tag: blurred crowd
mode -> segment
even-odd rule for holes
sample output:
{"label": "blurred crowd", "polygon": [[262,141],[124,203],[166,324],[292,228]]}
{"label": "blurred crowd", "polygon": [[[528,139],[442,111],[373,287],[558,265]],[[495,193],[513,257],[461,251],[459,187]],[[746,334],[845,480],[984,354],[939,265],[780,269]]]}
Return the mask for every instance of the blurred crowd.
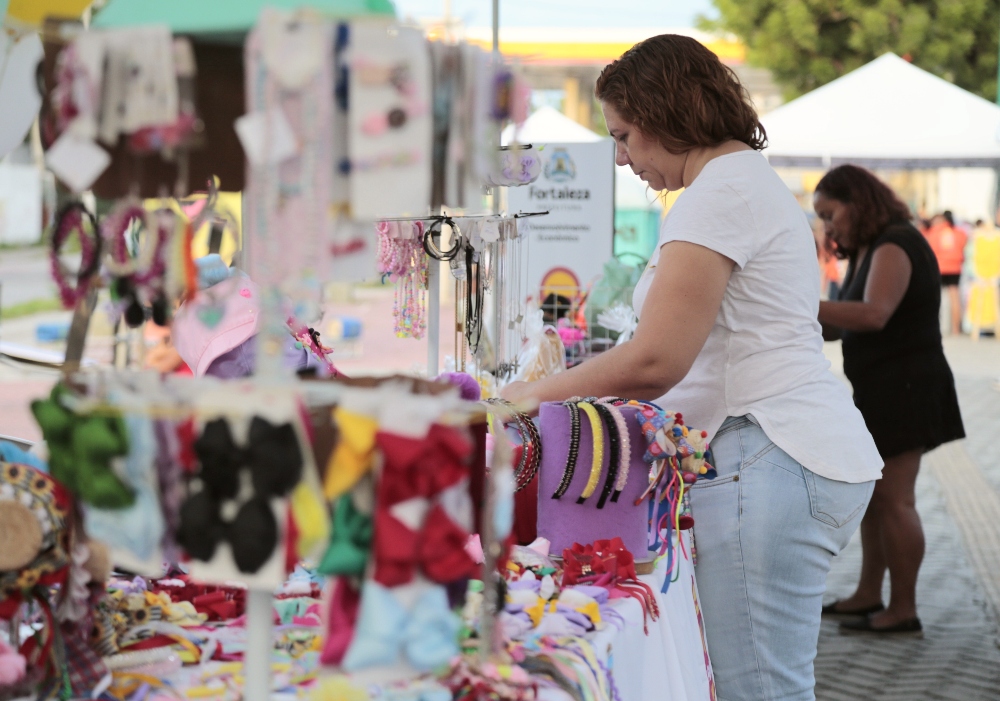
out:
{"label": "blurred crowd", "polygon": [[[919,216],[912,222],[925,237],[936,257],[941,276],[942,294],[941,324],[943,334],[957,335],[966,333],[977,339],[983,332],[990,332],[1000,339],[1000,229],[994,222],[978,219],[974,222],[957,220],[951,211],[946,210],[937,214]],[[821,270],[823,298],[833,300],[838,299],[847,267],[847,261],[837,257],[835,244],[824,234],[822,225],[817,217],[814,227]]]}

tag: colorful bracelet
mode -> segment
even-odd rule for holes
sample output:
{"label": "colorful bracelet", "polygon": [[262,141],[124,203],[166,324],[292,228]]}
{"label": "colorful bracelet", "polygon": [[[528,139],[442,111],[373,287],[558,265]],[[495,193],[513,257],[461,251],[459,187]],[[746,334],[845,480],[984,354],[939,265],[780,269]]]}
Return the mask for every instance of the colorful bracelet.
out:
{"label": "colorful bracelet", "polygon": [[580,421],[579,410],[573,399],[562,403],[570,411],[570,437],[565,466],[559,486],[552,496],[553,499],[559,499],[566,493],[573,478],[578,457],[580,440]]}
{"label": "colorful bracelet", "polygon": [[[52,235],[50,252],[52,277],[59,289],[60,298],[64,307],[68,309],[73,308],[86,294],[89,288],[91,277],[99,270],[101,250],[100,230],[96,219],[81,202],[71,202],[62,208],[57,215]],[[81,245],[81,258],[75,286],[71,286],[67,280],[69,274],[59,257],[61,250],[73,232],[76,232]],[[89,235],[84,221],[91,223]]]}
{"label": "colorful bracelet", "polygon": [[616,483],[616,478],[620,468],[621,457],[620,434],[619,428],[607,406],[595,401],[593,405],[602,419],[608,431],[610,449],[609,470],[597,505],[598,509],[602,510]]}
{"label": "colorful bracelet", "polygon": [[603,463],[604,449],[603,425],[593,404],[586,400],[580,402],[578,406],[587,414],[591,427],[593,447],[593,456],[591,470],[586,485],[576,503],[581,504],[594,493],[598,484]]}

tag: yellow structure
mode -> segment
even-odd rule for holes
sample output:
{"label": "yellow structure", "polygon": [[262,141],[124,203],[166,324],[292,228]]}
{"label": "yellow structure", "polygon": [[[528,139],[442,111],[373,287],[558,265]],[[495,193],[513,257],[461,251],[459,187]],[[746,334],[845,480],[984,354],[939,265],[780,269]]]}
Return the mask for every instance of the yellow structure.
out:
{"label": "yellow structure", "polygon": [[46,17],[79,18],[91,4],[93,0],[9,0],[8,17],[21,24],[36,27],[40,26]]}
{"label": "yellow structure", "polygon": [[[695,30],[656,28],[603,28],[599,29],[579,28],[568,29],[546,28],[511,28],[500,30],[500,51],[506,57],[522,63],[558,65],[603,66],[617,58],[634,45],[646,38],[663,33],[681,33],[695,38],[719,56],[722,61],[728,64],[742,64],[747,56],[745,46],[734,38],[720,37]],[[467,33],[469,42],[478,44],[489,50],[492,46],[492,38],[483,30],[469,29]]]}

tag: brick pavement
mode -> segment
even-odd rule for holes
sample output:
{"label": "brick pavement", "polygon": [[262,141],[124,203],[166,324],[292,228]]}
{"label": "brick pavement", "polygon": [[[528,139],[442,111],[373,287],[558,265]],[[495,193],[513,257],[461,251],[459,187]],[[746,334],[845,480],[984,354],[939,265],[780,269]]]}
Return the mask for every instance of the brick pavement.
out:
{"label": "brick pavement", "polygon": [[[1000,530],[1000,523],[985,522],[980,509],[969,507],[985,500],[989,506],[1000,500],[1000,393],[992,385],[1000,373],[1000,344],[988,339],[976,345],[963,338],[947,342],[947,352],[956,377],[968,438],[965,442],[945,446],[927,456],[917,484],[917,504],[927,536],[927,551],[918,582],[918,608],[926,631],[923,639],[889,640],[871,636],[840,635],[836,621],[823,621],[816,667],[818,701],[870,700],[875,701],[933,700],[1000,701],[1000,628],[994,603],[988,595],[1000,577],[1000,550],[990,548]],[[852,593],[860,566],[860,540],[858,535],[835,561],[828,581],[828,601]],[[827,347],[836,366],[839,348]]]}

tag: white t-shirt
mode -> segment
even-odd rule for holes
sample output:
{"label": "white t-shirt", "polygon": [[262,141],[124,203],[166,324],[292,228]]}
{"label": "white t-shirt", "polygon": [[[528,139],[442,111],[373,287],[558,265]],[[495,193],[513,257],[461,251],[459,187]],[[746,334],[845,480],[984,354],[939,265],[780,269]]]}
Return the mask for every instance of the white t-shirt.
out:
{"label": "white t-shirt", "polygon": [[819,274],[814,239],[803,211],[764,157],[755,151],[739,151],[710,160],[692,184],[679,196],[662,225],[658,246],[634,291],[633,306],[639,318],[663,244],[675,241],[692,242],[720,253],[736,262],[715,325],[686,377],[657,402],[666,409],[682,412],[686,424],[708,431],[710,441],[727,416],[752,415],[775,444],[812,472],[830,479],[854,483],[879,479],[883,462],[846,386],[835,378],[822,351],[821,327],[818,322]]}

